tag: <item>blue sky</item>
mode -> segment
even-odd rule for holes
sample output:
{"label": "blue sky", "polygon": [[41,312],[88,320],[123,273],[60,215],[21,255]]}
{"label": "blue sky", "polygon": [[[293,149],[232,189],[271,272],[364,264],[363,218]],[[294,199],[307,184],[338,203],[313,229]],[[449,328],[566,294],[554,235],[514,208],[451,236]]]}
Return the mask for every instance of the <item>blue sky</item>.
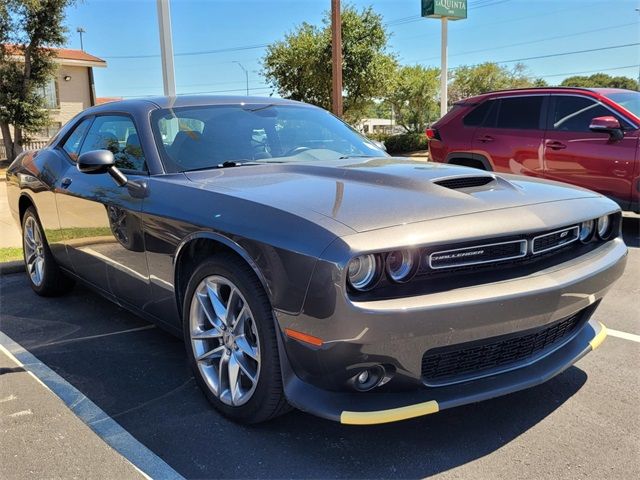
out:
{"label": "blue sky", "polygon": [[[545,56],[523,61],[532,73],[554,84],[573,73],[598,71],[637,78],[640,61],[640,45],[559,56],[550,55],[640,42],[640,0],[469,0],[468,19],[449,23],[449,66],[495,61],[499,62]],[[302,22],[320,23],[323,12],[330,7],[330,0],[206,0],[172,0],[171,5],[177,88],[178,93],[216,93],[243,94],[245,86],[244,74],[237,62],[241,62],[249,71],[251,94],[264,95],[270,92],[260,74],[260,62],[265,50],[260,46],[280,39]],[[68,10],[69,48],[80,48],[76,26],[82,26],[86,31],[84,42],[85,50],[107,60],[108,68],[95,70],[97,95],[130,97],[162,94],[162,85],[155,0],[87,0]],[[401,63],[439,66],[440,40],[440,21],[420,18],[420,0],[353,0],[352,4],[361,7],[370,5],[383,16],[391,34],[390,49],[397,54]],[[192,53],[249,46],[242,50],[202,54]],[[503,64],[512,67],[515,61]]]}

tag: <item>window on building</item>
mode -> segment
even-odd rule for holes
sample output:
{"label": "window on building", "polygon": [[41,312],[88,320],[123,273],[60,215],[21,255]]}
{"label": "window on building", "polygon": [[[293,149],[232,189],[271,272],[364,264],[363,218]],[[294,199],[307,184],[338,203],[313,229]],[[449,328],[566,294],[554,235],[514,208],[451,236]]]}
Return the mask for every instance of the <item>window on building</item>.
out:
{"label": "window on building", "polygon": [[48,126],[40,130],[37,134],[38,137],[42,138],[46,138],[48,139],[53,137],[60,129],[62,125],[61,122],[51,122]]}
{"label": "window on building", "polygon": [[58,92],[56,79],[52,77],[47,82],[41,89],[41,94],[44,100],[45,108],[50,109],[58,109],[60,106],[58,96]]}

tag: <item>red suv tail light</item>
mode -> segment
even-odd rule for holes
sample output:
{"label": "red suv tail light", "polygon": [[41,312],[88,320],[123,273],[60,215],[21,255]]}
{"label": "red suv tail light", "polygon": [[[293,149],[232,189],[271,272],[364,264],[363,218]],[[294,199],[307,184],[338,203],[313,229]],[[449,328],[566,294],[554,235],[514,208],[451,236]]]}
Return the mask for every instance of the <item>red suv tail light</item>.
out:
{"label": "red suv tail light", "polygon": [[440,140],[440,136],[438,130],[434,128],[427,128],[425,131],[426,136],[428,140],[435,139]]}

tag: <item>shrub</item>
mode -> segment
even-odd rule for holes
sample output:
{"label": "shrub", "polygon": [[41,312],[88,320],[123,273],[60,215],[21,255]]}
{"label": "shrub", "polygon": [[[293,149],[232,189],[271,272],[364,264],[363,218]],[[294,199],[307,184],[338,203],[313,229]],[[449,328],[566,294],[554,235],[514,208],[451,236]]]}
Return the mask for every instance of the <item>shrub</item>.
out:
{"label": "shrub", "polygon": [[403,153],[421,150],[426,150],[428,147],[428,139],[424,133],[408,133],[390,136],[384,141],[388,153],[394,154],[395,153]]}

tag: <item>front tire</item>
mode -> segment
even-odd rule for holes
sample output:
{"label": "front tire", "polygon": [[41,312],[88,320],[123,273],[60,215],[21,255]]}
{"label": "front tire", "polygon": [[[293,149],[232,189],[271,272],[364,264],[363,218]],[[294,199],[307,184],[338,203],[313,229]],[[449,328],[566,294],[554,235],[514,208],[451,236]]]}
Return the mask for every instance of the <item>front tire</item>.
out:
{"label": "front tire", "polygon": [[56,296],[68,292],[75,283],[61,271],[51,252],[42,227],[34,207],[28,207],[24,215],[22,221],[23,251],[26,271],[32,288],[39,296]]}
{"label": "front tire", "polygon": [[248,265],[235,256],[222,254],[214,256],[200,264],[193,273],[187,286],[183,308],[183,328],[188,358],[197,382],[213,406],[224,415],[241,423],[250,424],[266,421],[288,411],[288,406],[283,392],[274,319],[270,302],[258,279]]}

